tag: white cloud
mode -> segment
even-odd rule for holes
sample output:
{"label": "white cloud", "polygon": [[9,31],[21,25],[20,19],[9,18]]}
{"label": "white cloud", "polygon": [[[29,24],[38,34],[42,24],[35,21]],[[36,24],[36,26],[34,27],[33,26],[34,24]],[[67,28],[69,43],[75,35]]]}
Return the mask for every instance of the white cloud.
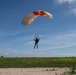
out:
{"label": "white cloud", "polygon": [[74,8],[70,10],[71,15],[72,14],[75,14],[76,16],[76,8]]}
{"label": "white cloud", "polygon": [[5,50],[1,51],[0,52],[0,56],[9,57],[40,57],[47,56],[49,55],[45,53],[47,52],[41,51],[18,51],[15,49],[7,48]]}
{"label": "white cloud", "polygon": [[40,41],[40,44],[46,45],[46,46],[45,46],[42,47],[45,47],[46,50],[46,47],[47,46],[49,47],[47,48],[52,50],[53,49],[64,48],[69,47],[67,48],[74,46],[76,46],[76,40],[75,42],[76,36],[76,31],[73,31],[68,33],[62,34],[64,33],[52,36],[49,35],[49,36],[44,39]]}
{"label": "white cloud", "polygon": [[76,0],[55,0],[56,3],[62,5],[60,4],[68,3],[66,4],[70,4],[68,5],[69,9],[68,8],[66,12],[72,14],[76,15]]}
{"label": "white cloud", "polygon": [[59,3],[67,3],[72,4],[76,2],[76,0],[56,0],[58,4]]}
{"label": "white cloud", "polygon": [[0,37],[13,36],[15,36],[16,34],[16,36],[21,34],[25,32],[25,30],[21,30],[11,31],[5,31],[7,30],[3,31],[4,30],[0,31]]}

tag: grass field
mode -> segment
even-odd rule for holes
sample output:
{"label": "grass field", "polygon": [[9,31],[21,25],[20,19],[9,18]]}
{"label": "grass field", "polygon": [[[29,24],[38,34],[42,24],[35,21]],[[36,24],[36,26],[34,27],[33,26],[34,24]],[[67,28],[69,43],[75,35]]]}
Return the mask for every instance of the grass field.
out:
{"label": "grass field", "polygon": [[2,57],[4,58],[0,58],[0,68],[30,68],[34,67],[32,68],[39,67],[76,67],[76,58],[74,57],[54,57],[40,58],[8,58]]}

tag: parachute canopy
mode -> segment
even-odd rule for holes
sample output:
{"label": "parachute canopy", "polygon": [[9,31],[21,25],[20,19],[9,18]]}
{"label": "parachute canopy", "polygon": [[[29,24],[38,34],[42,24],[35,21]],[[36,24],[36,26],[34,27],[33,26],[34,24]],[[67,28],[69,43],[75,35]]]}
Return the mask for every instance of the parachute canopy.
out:
{"label": "parachute canopy", "polygon": [[24,25],[28,26],[29,25],[39,16],[47,17],[51,19],[53,18],[52,14],[49,13],[45,11],[41,10],[35,10],[37,11],[33,11],[33,12],[29,14],[24,17],[21,23]]}

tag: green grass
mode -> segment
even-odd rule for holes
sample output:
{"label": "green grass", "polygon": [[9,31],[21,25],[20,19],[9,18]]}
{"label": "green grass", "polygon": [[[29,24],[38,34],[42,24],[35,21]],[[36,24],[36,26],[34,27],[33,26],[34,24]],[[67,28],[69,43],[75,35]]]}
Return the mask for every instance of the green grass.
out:
{"label": "green grass", "polygon": [[70,72],[66,74],[64,75],[76,75],[76,72],[72,73]]}
{"label": "green grass", "polygon": [[59,57],[54,58],[56,57],[41,58],[8,58],[2,57],[4,58],[0,58],[0,68],[26,68],[39,67],[76,67],[76,58],[74,57],[63,57],[57,58]]}

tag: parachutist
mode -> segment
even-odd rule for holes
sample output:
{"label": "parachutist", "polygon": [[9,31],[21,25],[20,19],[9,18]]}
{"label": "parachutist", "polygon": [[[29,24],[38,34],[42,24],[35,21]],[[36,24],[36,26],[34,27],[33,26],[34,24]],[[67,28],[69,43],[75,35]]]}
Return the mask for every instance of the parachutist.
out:
{"label": "parachutist", "polygon": [[40,37],[35,37],[34,42],[35,40],[34,49],[35,49],[36,45],[38,49],[38,44],[40,39],[38,38]]}

